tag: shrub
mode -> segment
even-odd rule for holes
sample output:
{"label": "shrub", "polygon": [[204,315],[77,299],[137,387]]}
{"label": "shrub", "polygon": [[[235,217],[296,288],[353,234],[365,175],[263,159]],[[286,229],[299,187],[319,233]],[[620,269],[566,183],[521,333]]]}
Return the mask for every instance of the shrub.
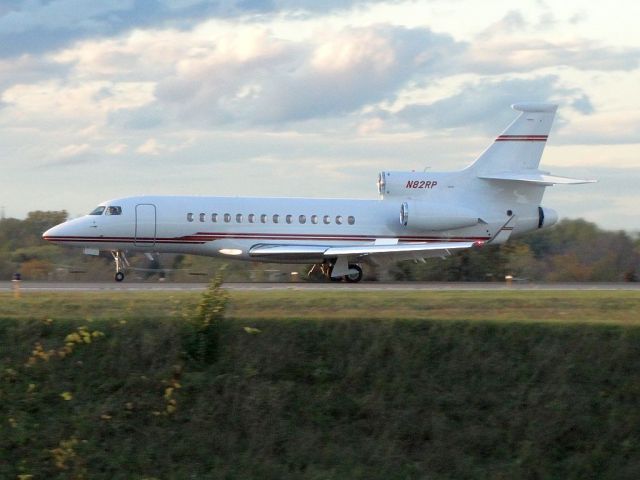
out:
{"label": "shrub", "polygon": [[225,309],[228,301],[228,293],[222,288],[224,276],[223,277],[224,268],[221,268],[210,282],[194,312],[187,316],[186,330],[183,343],[186,356],[191,360],[202,365],[212,364],[218,359],[220,336]]}

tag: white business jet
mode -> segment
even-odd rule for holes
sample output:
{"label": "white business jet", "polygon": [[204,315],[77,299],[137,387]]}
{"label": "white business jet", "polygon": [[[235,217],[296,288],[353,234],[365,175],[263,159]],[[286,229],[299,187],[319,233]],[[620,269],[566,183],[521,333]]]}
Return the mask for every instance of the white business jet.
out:
{"label": "white business jet", "polygon": [[431,257],[444,257],[454,252],[491,243],[502,243],[512,236],[551,226],[558,220],[556,212],[540,205],[546,187],[556,184],[577,184],[594,182],[551,175],[537,168],[558,106],[547,104],[516,104],[511,107],[520,113],[507,129],[466,169],[450,172],[381,172],[378,177],[379,200],[293,198],[241,198],[194,196],[141,196],[121,198],[102,203],[89,214],[54,227],[43,233],[43,238],[54,243],[83,247],[88,255],[110,250],[115,260],[115,281],[123,281],[127,265],[126,252],[175,253],[228,257],[252,261],[314,264],[313,271],[320,272],[329,279],[358,282],[363,276],[361,264],[369,262],[377,264],[409,259],[420,260]]}

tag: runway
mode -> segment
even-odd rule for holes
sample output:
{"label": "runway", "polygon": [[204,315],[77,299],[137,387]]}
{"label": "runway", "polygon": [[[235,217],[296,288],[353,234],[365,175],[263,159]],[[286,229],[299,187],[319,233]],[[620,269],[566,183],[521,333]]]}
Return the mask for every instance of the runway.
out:
{"label": "runway", "polygon": [[[576,291],[580,290],[607,291],[621,290],[628,291],[640,291],[640,283],[514,283],[510,285],[500,282],[479,283],[474,282],[458,283],[387,282],[363,282],[355,284],[343,283],[317,283],[295,282],[283,283],[237,283],[229,282],[224,284],[225,288],[231,291],[263,291],[267,290],[280,291],[411,291],[527,291]],[[207,283],[122,282],[43,282],[21,281],[19,287],[21,292],[57,292],[142,291],[170,292],[175,291],[202,291],[207,287]],[[16,286],[15,282],[3,281],[0,285],[0,292],[11,292]]]}

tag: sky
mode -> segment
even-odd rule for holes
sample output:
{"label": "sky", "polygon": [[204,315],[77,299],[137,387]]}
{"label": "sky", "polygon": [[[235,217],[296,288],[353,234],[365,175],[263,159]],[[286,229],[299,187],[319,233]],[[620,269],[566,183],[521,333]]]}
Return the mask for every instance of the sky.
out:
{"label": "sky", "polygon": [[555,174],[598,179],[596,184],[548,188],[543,204],[557,210],[561,217],[584,218],[608,229],[640,230],[640,33],[640,5],[634,0],[545,2],[534,0],[510,1],[434,0],[428,1],[318,0],[112,0],[106,3],[87,0],[0,0],[0,207],[6,216],[22,218],[31,210],[67,210],[72,217],[86,213],[103,200],[137,194],[171,194],[377,198],[376,175],[381,170],[456,170],[470,164],[516,115],[508,105],[525,101],[554,102],[560,106],[540,167]]}

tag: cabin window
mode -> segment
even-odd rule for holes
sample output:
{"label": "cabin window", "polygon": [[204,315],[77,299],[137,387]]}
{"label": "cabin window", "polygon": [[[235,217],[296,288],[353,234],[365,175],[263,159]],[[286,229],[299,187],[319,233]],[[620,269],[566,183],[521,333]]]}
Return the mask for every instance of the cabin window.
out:
{"label": "cabin window", "polygon": [[231,214],[227,213],[225,213],[224,216],[224,221],[225,223],[229,223],[231,220]]}
{"label": "cabin window", "polygon": [[106,208],[105,215],[121,215],[122,213],[122,208],[119,206],[110,206]]}
{"label": "cabin window", "polygon": [[312,215],[311,218],[311,223],[313,224],[317,224],[318,222],[318,215]]}
{"label": "cabin window", "polygon": [[304,215],[300,215],[299,218],[299,223],[301,224],[305,224],[306,222],[306,216]]}
{"label": "cabin window", "polygon": [[330,225],[331,220],[329,215],[325,215],[323,218],[323,223],[328,225],[329,223]]}
{"label": "cabin window", "polygon": [[243,215],[239,213],[240,214],[236,214],[236,223],[242,223],[243,221]]}
{"label": "cabin window", "polygon": [[267,223],[267,215],[265,214],[261,214],[260,221],[260,222],[264,224]]}
{"label": "cabin window", "polygon": [[213,213],[211,216],[211,220],[213,223],[217,223],[218,218],[218,214],[217,213]]}
{"label": "cabin window", "polygon": [[349,225],[354,225],[355,223],[355,217],[353,216],[348,216],[348,218],[347,220]]}
{"label": "cabin window", "polygon": [[248,215],[248,222],[251,223],[255,223],[255,221],[256,215],[252,213]]}
{"label": "cabin window", "polygon": [[192,213],[188,213],[187,216],[187,221],[192,222],[193,222],[194,218],[194,214]]}
{"label": "cabin window", "polygon": [[292,222],[292,218],[294,217],[290,214],[289,214],[287,215],[286,215],[285,219],[287,224],[291,224]]}
{"label": "cabin window", "polygon": [[276,225],[279,221],[279,216],[281,215],[277,214],[274,214],[273,217],[273,223],[276,223]]}
{"label": "cabin window", "polygon": [[341,215],[337,215],[335,220],[336,224],[341,225],[343,222],[343,217]]}
{"label": "cabin window", "polygon": [[102,215],[106,207],[104,206],[97,206],[93,211],[88,214],[90,215]]}
{"label": "cabin window", "polygon": [[205,222],[206,213],[205,215],[205,213],[201,213],[200,212],[199,217],[200,222]]}

